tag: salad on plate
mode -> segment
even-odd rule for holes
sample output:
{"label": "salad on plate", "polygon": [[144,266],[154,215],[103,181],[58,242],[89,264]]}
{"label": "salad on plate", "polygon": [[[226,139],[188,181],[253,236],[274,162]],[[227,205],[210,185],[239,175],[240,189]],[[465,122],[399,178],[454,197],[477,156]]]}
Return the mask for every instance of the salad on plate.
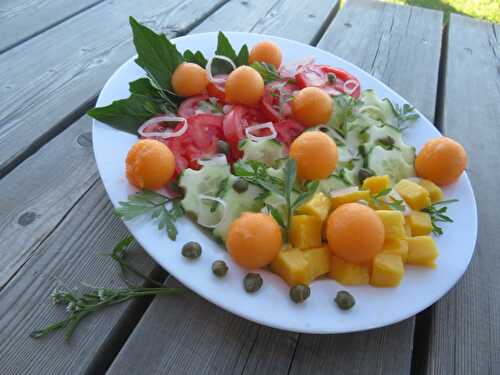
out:
{"label": "salad on plate", "polygon": [[[147,214],[174,242],[177,234],[176,219],[188,215],[225,247],[235,263],[249,271],[241,283],[247,292],[254,293],[263,285],[259,269],[269,269],[289,285],[292,302],[303,303],[311,293],[309,285],[319,278],[329,278],[343,285],[371,285],[375,287],[397,287],[404,276],[406,264],[435,269],[439,252],[433,237],[443,234],[440,222],[453,222],[446,214],[447,206],[453,199],[445,198],[441,187],[454,183],[465,170],[467,159],[464,147],[445,136],[428,141],[418,154],[413,146],[405,142],[405,131],[419,116],[409,104],[400,106],[370,89],[364,90],[356,76],[340,68],[317,63],[306,55],[302,61],[287,62],[276,43],[264,40],[250,47],[243,45],[237,52],[222,32],[218,33],[217,47],[212,57],[188,50],[182,52],[162,34],[158,34],[130,18],[138,56],[135,60],[147,76],[129,83],[130,97],[89,111],[90,116],[119,130],[137,135],[138,139],[128,152],[125,162],[127,182],[139,190],[116,210],[125,221]],[[182,256],[195,260],[202,252],[202,245],[189,241],[182,247]],[[351,309],[355,299],[347,292],[337,294],[336,302],[341,309]],[[229,267],[222,259],[212,263],[212,272],[223,278]]]}

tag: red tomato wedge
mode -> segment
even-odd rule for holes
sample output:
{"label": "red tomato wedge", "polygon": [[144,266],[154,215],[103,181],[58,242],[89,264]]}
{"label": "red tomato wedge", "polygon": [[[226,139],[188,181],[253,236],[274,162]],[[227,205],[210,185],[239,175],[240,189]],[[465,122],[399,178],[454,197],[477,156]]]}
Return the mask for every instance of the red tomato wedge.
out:
{"label": "red tomato wedge", "polygon": [[179,116],[186,118],[193,116],[198,108],[199,104],[204,101],[208,101],[208,95],[200,95],[198,96],[194,96],[186,99],[180,104],[178,112]]}
{"label": "red tomato wedge", "polygon": [[286,119],[274,124],[274,127],[277,133],[277,140],[284,144],[288,148],[295,139],[305,130],[305,126],[292,119]]}
{"label": "red tomato wedge", "polygon": [[224,88],[226,79],[227,81],[228,75],[226,74],[220,74],[213,77],[218,82],[209,82],[207,89],[208,94],[210,97],[214,97],[224,102],[225,102],[225,92]]}
{"label": "red tomato wedge", "polygon": [[297,84],[300,88],[309,87],[320,87],[330,95],[335,96],[341,94],[348,94],[355,98],[359,98],[361,91],[360,81],[353,75],[344,70],[326,65],[314,64],[299,66],[298,72],[295,77]]}
{"label": "red tomato wedge", "polygon": [[298,90],[298,87],[294,84],[280,81],[276,81],[266,85],[263,98],[260,103],[260,107],[264,115],[269,121],[276,122],[291,116],[291,109],[290,100],[293,96],[294,91]]}

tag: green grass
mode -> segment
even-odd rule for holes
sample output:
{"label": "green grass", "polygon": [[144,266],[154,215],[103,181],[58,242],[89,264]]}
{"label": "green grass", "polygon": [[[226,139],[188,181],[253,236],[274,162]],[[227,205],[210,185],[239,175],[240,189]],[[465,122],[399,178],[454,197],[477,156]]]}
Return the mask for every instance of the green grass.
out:
{"label": "green grass", "polygon": [[410,5],[433,9],[442,10],[445,14],[445,20],[447,21],[450,13],[456,13],[495,23],[500,23],[500,0],[382,0],[385,1],[400,4]]}

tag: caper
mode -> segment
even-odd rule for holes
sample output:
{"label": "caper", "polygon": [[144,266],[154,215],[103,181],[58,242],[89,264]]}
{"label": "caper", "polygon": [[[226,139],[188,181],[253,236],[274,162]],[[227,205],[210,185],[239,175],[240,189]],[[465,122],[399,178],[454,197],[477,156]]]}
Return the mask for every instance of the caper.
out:
{"label": "caper", "polygon": [[340,309],[344,310],[348,310],[352,308],[355,304],[355,300],[354,298],[349,292],[345,291],[339,291],[336,296],[335,301]]}
{"label": "caper", "polygon": [[378,141],[381,145],[386,147],[390,149],[391,148],[394,146],[395,142],[394,138],[390,136],[388,136],[378,139]]}
{"label": "caper", "polygon": [[292,301],[296,303],[301,303],[307,299],[310,295],[310,289],[307,285],[299,284],[292,287],[289,294]]}
{"label": "caper", "polygon": [[222,260],[217,260],[212,263],[212,271],[216,276],[221,277],[225,276],[228,270],[228,267],[226,263]]}
{"label": "caper", "polygon": [[366,178],[374,176],[374,172],[369,169],[365,168],[360,168],[358,172],[358,177],[360,184],[362,184]]}
{"label": "caper", "polygon": [[247,181],[241,178],[238,178],[233,184],[232,186],[234,190],[238,193],[243,193],[248,190],[249,184]]}
{"label": "caper", "polygon": [[253,293],[257,291],[262,287],[263,281],[262,277],[257,273],[248,273],[245,277],[243,281],[244,287],[247,293]]}
{"label": "caper", "polygon": [[190,241],[185,244],[182,248],[182,255],[187,258],[191,259],[195,259],[199,257],[201,255],[202,249],[200,244],[196,242],[192,241]]}
{"label": "caper", "polygon": [[218,140],[217,143],[218,152],[223,154],[228,155],[230,151],[230,147],[228,143],[224,141],[220,140]]}
{"label": "caper", "polygon": [[319,126],[319,130],[322,132],[327,133],[329,132],[329,128],[325,126],[321,126],[320,128]]}
{"label": "caper", "polygon": [[335,82],[337,78],[335,74],[333,73],[328,73],[327,76],[329,83],[335,83]]}

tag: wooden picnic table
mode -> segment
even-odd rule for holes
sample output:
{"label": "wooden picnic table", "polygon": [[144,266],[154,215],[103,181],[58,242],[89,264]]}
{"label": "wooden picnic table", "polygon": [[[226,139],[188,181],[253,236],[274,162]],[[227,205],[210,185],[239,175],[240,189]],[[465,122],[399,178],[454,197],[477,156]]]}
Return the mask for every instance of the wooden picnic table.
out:
{"label": "wooden picnic table", "polygon": [[[497,164],[500,141],[500,26],[453,14],[444,26],[442,12],[365,0],[349,0],[341,7],[335,0],[184,0],[144,1],[122,0],[3,0],[0,11],[0,374],[125,374],[236,374],[317,374],[500,374],[500,252],[494,236],[498,231],[500,169]],[[443,132],[461,142],[470,154],[468,173],[474,188],[479,210],[479,238],[474,258],[466,274],[444,298],[422,313],[394,325],[365,332],[337,335],[315,335],[291,333],[261,326],[228,313],[189,291],[177,296],[136,299],[113,307],[85,319],[68,345],[60,332],[36,341],[28,336],[31,331],[64,317],[62,309],[53,306],[49,294],[61,282],[73,288],[83,282],[100,286],[123,287],[115,262],[97,253],[108,250],[128,233],[121,221],[117,219],[98,175],[92,151],[91,119],[85,115],[110,74],[134,53],[128,21],[129,14],[171,37],[209,31],[248,31],[285,37],[314,45],[353,62],[393,88],[423,112]],[[143,272],[172,286],[179,283],[158,267],[137,245],[131,253],[131,261]]]}

